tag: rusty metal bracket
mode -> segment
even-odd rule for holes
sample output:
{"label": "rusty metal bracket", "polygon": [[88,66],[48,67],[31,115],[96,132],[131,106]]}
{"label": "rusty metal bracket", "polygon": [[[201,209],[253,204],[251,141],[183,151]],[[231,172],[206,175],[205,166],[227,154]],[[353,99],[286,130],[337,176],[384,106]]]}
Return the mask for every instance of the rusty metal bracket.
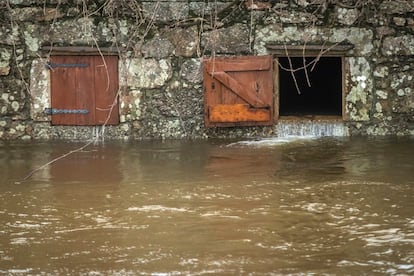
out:
{"label": "rusty metal bracket", "polygon": [[88,114],[89,112],[89,110],[83,109],[61,109],[49,108],[45,108],[44,113],[47,115],[64,114]]}
{"label": "rusty metal bracket", "polygon": [[89,66],[89,64],[85,63],[64,63],[60,64],[56,63],[51,63],[49,62],[45,64],[45,68],[51,70],[59,67],[66,68],[85,68]]}

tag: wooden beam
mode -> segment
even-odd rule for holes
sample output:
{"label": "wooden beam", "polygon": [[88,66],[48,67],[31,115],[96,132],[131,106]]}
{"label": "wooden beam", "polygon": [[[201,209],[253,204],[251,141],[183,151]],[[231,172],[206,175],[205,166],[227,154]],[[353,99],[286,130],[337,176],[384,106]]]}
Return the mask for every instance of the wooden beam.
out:
{"label": "wooden beam", "polygon": [[231,72],[259,71],[264,71],[272,69],[272,56],[268,55],[266,56],[256,56],[253,58],[240,56],[236,58],[230,58],[232,57],[224,58],[218,58],[216,59],[211,57],[204,59],[204,64],[206,68],[209,73],[220,71]]}
{"label": "wooden beam", "polygon": [[123,48],[119,49],[111,47],[101,47],[97,48],[97,47],[75,46],[63,46],[65,47],[57,46],[44,46],[40,49],[45,53],[49,53],[52,55],[100,55],[101,53],[104,55],[117,55],[126,50]]}
{"label": "wooden beam", "polygon": [[271,120],[271,114],[269,109],[262,109],[252,108],[245,104],[235,104],[231,105],[227,104],[220,104],[209,107],[209,116],[210,122],[215,123],[223,123],[246,122],[248,121],[253,122],[266,122]]}
{"label": "wooden beam", "polygon": [[354,45],[350,44],[335,44],[313,45],[288,45],[272,44],[268,43],[270,44],[266,44],[266,48],[273,54],[280,56],[286,56],[286,49],[288,52],[289,56],[303,56],[304,53],[306,57],[307,56],[316,56],[323,52],[323,56],[329,55],[327,56],[337,55],[342,56],[346,54],[350,50],[354,48]]}

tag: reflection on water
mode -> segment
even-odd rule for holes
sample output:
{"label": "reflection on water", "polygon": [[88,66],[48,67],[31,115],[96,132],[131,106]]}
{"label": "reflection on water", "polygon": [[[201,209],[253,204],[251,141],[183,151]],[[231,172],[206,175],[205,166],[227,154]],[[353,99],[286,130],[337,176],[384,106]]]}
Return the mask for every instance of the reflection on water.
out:
{"label": "reflection on water", "polygon": [[0,272],[12,274],[105,274],[176,275],[222,274],[227,275],[251,274],[258,275],[281,274],[414,274],[414,138],[392,138],[298,139],[284,138],[275,140],[243,141],[236,142],[222,141],[113,142],[91,146],[36,173],[26,182],[20,181],[28,172],[81,145],[67,142],[30,143],[16,142],[0,144],[0,220]]}

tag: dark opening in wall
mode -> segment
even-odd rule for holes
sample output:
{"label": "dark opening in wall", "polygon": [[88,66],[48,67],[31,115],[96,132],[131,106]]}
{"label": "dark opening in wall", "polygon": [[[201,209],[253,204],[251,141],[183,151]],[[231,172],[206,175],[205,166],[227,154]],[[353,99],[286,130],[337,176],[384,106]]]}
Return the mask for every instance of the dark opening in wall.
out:
{"label": "dark opening in wall", "polygon": [[[303,57],[279,57],[279,116],[305,116],[309,115],[320,116],[342,116],[342,57],[322,57],[314,64],[308,66],[306,72],[303,69],[295,70],[304,67],[304,62]],[[306,64],[311,63],[316,57],[305,57]],[[291,72],[285,69],[293,68],[295,78],[293,78]],[[295,79],[298,87],[298,89],[295,84]]]}

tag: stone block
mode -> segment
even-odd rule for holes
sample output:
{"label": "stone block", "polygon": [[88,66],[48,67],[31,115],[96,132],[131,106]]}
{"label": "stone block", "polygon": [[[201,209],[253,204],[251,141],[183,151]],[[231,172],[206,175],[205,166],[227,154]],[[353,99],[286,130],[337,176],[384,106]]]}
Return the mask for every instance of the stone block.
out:
{"label": "stone block", "polygon": [[346,62],[349,67],[349,71],[346,76],[346,89],[348,92],[345,99],[345,111],[350,121],[370,121],[370,112],[372,104],[373,90],[373,85],[371,75],[371,67],[367,59],[362,57],[357,58],[347,58],[345,62]]}
{"label": "stone block", "polygon": [[160,59],[167,58],[171,56],[172,56],[174,50],[174,46],[168,38],[164,36],[160,35],[156,35],[156,36],[152,38],[146,42],[142,45],[141,50],[142,55],[146,58],[153,58]]}
{"label": "stone block", "polygon": [[44,114],[45,108],[50,108],[50,84],[49,73],[47,69],[45,68],[46,60],[39,58],[33,60],[30,72],[30,94],[31,98],[30,105],[30,116],[33,121],[43,122],[46,121],[50,121],[50,117]]}
{"label": "stone block", "polygon": [[345,25],[350,26],[354,24],[357,20],[359,16],[359,10],[356,8],[351,9],[339,7],[336,7],[335,14],[336,12],[336,17],[339,23]]}
{"label": "stone block", "polygon": [[21,44],[19,33],[20,29],[18,25],[14,24],[13,25],[7,24],[1,24],[0,27],[0,40],[1,44],[12,46],[17,44]]}
{"label": "stone block", "polygon": [[383,54],[387,56],[396,55],[400,55],[407,56],[414,55],[414,35],[401,35],[403,36],[391,37],[386,37],[383,42],[382,49],[381,49]]}
{"label": "stone block", "polygon": [[55,8],[33,7],[24,7],[22,8],[18,8],[12,9],[12,16],[14,20],[19,21],[52,21],[56,19],[61,18],[64,16],[59,10]]}
{"label": "stone block", "polygon": [[172,66],[170,61],[166,59],[157,60],[152,58],[148,59],[140,58],[132,58],[130,59],[120,60],[119,64],[120,80],[120,87],[129,87],[133,89],[146,88],[157,88],[163,86],[171,78],[172,74]]}
{"label": "stone block", "polygon": [[10,62],[12,54],[11,50],[4,48],[5,49],[0,49],[0,76],[5,76],[9,74],[10,72]]}
{"label": "stone block", "polygon": [[180,74],[182,78],[194,84],[201,83],[203,78],[202,73],[202,67],[201,60],[199,59],[193,58],[183,62],[180,69]]}
{"label": "stone block", "polygon": [[227,28],[223,28],[210,31],[203,33],[202,38],[202,47],[205,51],[213,53],[228,54],[239,54],[244,53],[251,52],[250,43],[250,33],[247,25],[239,23],[234,25]]}
{"label": "stone block", "polygon": [[190,1],[189,6],[189,10],[190,14],[193,14],[199,17],[204,17],[208,16],[209,17],[214,14],[218,14],[222,12],[224,10],[235,1],[194,1]]}
{"label": "stone block", "polygon": [[176,28],[171,31],[169,36],[175,47],[175,53],[174,51],[175,56],[191,57],[195,55],[199,44],[198,31],[196,26],[185,29],[183,28]]}
{"label": "stone block", "polygon": [[269,53],[265,46],[267,43],[284,44],[304,44],[305,42],[308,44],[324,44],[325,42],[338,43],[345,41],[352,44],[355,47],[346,54],[351,56],[366,56],[372,54],[374,50],[373,39],[373,32],[368,29],[354,27],[346,28],[338,28],[332,29],[319,27],[301,28],[294,26],[286,27],[282,28],[276,25],[270,25],[260,28],[258,28],[256,32],[255,43],[255,52],[263,55]]}
{"label": "stone block", "polygon": [[168,21],[179,21],[187,18],[189,14],[189,6],[187,2],[173,0],[169,1],[146,1],[142,3],[143,12],[146,16],[148,20],[163,21],[163,22]]}
{"label": "stone block", "polygon": [[411,0],[399,0],[397,1],[382,1],[379,7],[379,10],[384,13],[391,14],[402,14],[407,13],[414,12],[414,2]]}

